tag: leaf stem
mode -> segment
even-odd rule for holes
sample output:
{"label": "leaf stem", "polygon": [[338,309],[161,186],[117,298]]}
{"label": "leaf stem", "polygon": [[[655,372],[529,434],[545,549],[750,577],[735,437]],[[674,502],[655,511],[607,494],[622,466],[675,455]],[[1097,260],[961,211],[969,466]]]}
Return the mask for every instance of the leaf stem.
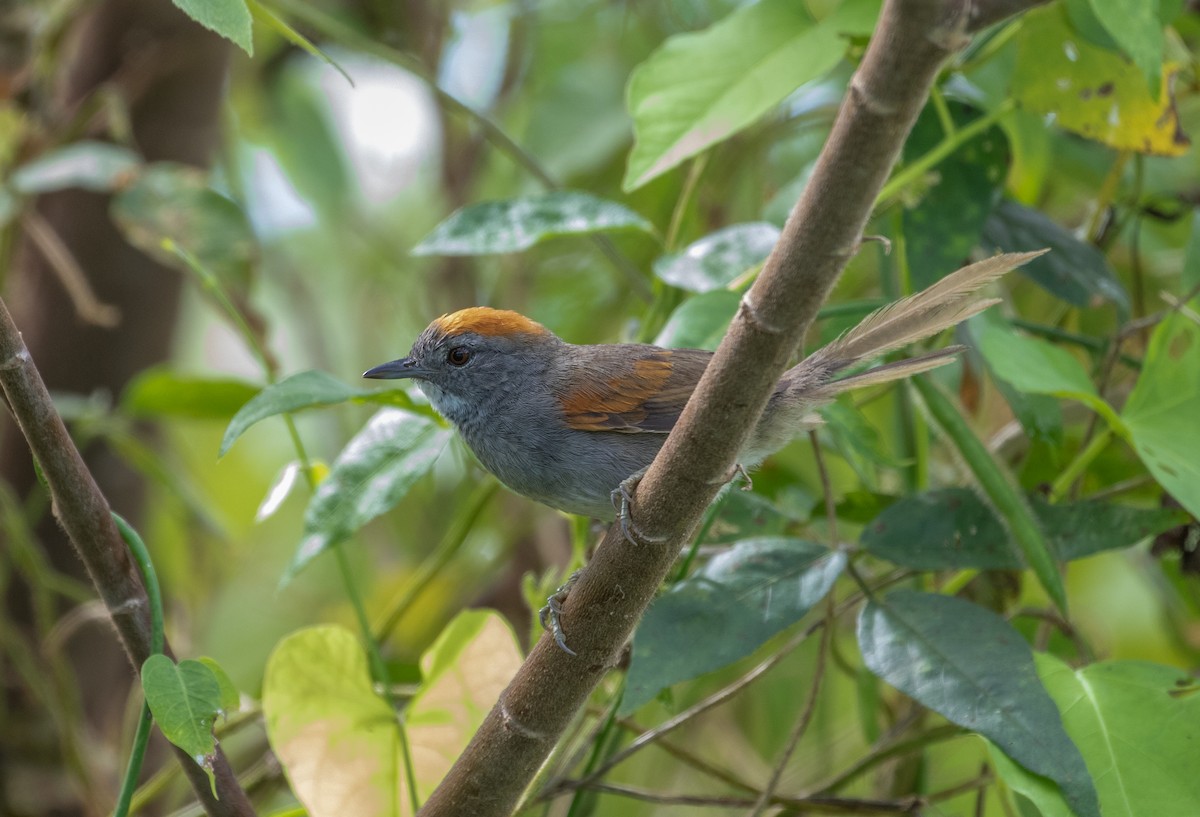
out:
{"label": "leaf stem", "polygon": [[1011,97],[998,104],[996,108],[948,135],[935,147],[894,174],[880,191],[876,206],[880,207],[889,202],[902,190],[919,179],[964,144],[983,132],[1015,109],[1015,102]]}
{"label": "leaf stem", "polygon": [[[162,653],[164,644],[164,620],[161,590],[153,563],[145,543],[129,523],[117,513],[112,512],[112,518],[135,560],[142,578],[150,608],[152,631],[152,643],[151,654]],[[143,702],[126,770],[112,817],[126,817],[139,777],[153,721],[148,705]]]}
{"label": "leaf stem", "polygon": [[1056,502],[1063,499],[1077,480],[1082,477],[1089,466],[1104,449],[1112,439],[1114,433],[1111,426],[1105,426],[1100,429],[1086,446],[1080,450],[1069,464],[1063,470],[1054,481],[1051,488],[1050,497],[1051,501]]}

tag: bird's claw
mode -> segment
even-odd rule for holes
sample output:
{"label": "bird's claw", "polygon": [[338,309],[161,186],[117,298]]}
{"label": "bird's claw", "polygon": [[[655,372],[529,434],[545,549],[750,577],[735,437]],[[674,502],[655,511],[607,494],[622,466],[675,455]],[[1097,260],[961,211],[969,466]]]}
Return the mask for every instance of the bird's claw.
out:
{"label": "bird's claw", "polygon": [[612,501],[617,511],[617,518],[624,538],[632,544],[638,546],[644,543],[655,544],[666,541],[666,537],[655,537],[640,530],[632,519],[631,512],[633,497],[633,493],[643,474],[638,473],[622,481],[616,489],[611,494]]}
{"label": "bird's claw", "polygon": [[539,620],[544,630],[549,630],[559,648],[569,654],[576,657],[577,653],[568,647],[560,618],[563,604],[569,594],[571,588],[576,582],[580,572],[576,570],[547,600],[547,604],[539,610]]}

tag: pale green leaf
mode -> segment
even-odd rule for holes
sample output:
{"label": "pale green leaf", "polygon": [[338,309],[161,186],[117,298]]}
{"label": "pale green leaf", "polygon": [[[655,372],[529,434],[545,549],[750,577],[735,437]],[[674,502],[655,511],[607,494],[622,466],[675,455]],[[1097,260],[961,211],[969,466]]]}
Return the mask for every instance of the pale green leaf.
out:
{"label": "pale green leaf", "polygon": [[634,121],[635,141],[622,185],[631,191],[755,122],[800,86],[823,75],[838,63],[846,48],[846,36],[869,34],[878,12],[878,0],[847,0],[823,20],[813,21],[802,4],[789,0],[767,0],[741,7],[705,31],[677,35],[669,39],[631,74],[627,95],[629,109]]}

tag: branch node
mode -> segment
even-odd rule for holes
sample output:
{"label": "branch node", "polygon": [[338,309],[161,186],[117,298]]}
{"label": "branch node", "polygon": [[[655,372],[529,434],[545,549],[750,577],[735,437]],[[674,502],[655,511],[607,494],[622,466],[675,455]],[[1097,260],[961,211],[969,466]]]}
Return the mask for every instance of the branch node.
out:
{"label": "branch node", "polygon": [[13,355],[0,363],[0,370],[13,370],[21,368],[32,361],[27,348],[22,343],[20,347]]}
{"label": "branch node", "polygon": [[848,102],[856,104],[869,113],[878,117],[891,117],[896,115],[898,107],[887,100],[871,93],[864,85],[858,72],[852,78],[848,86]]}
{"label": "branch node", "polygon": [[502,695],[497,704],[502,723],[506,730],[531,741],[544,741],[547,736],[541,732],[530,728],[526,726],[510,712],[506,695]]}
{"label": "branch node", "polygon": [[740,298],[738,317],[744,320],[761,332],[772,335],[781,335],[784,331],[783,327],[766,321],[755,306],[751,302],[749,297],[750,293],[748,292]]}

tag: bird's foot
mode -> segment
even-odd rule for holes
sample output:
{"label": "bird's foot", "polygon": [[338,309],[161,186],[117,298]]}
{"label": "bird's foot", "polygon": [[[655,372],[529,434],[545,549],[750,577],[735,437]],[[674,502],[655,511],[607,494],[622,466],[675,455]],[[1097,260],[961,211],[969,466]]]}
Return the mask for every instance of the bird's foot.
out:
{"label": "bird's foot", "polygon": [[657,544],[667,541],[666,537],[653,536],[640,530],[632,519],[631,512],[634,492],[645,473],[645,468],[622,481],[618,487],[611,494],[612,501],[617,510],[617,518],[623,535],[632,545]]}
{"label": "bird's foot", "polygon": [[547,603],[539,610],[539,620],[544,630],[549,631],[559,647],[568,654],[574,656],[578,654],[567,646],[565,634],[560,619],[563,604],[568,596],[571,588],[576,582],[582,570],[577,570],[568,577],[566,582],[562,585],[547,599]]}
{"label": "bird's foot", "polygon": [[753,481],[744,465],[740,463],[735,463],[733,467],[728,471],[722,480],[721,484],[731,483],[739,476],[743,479],[743,484],[739,487],[743,491],[749,491],[753,490]]}

